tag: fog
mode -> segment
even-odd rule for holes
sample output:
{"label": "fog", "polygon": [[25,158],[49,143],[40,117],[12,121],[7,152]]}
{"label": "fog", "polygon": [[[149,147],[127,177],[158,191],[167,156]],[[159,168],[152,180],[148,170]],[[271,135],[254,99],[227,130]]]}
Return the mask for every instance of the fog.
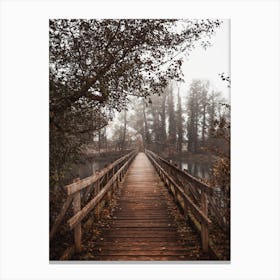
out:
{"label": "fog", "polygon": [[[206,49],[201,46],[198,46],[192,50],[186,55],[184,57],[184,61],[182,66],[183,80],[182,82],[169,82],[172,84],[175,103],[174,106],[176,110],[177,98],[177,93],[179,93],[182,101],[183,107],[185,107],[190,90],[191,83],[195,80],[209,81],[209,92],[215,91],[220,93],[225,103],[230,104],[230,85],[221,79],[220,74],[224,73],[226,76],[230,76],[230,20],[224,19],[220,27],[216,29],[215,33],[209,40],[211,44]],[[114,133],[114,128],[117,126],[121,126],[120,118],[123,113],[116,112],[113,120],[108,123],[107,135],[111,140]],[[127,105],[128,112],[127,115],[131,117],[137,105],[137,98],[131,97]],[[138,132],[132,127],[128,126],[128,130],[133,134]],[[186,112],[183,108],[183,114],[187,120]]]}

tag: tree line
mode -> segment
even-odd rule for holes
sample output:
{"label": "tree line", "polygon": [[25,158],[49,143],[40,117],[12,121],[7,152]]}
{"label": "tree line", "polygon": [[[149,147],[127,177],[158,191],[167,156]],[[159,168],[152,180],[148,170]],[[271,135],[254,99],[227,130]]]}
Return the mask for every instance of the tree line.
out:
{"label": "tree line", "polygon": [[145,148],[150,149],[158,153],[168,156],[180,155],[184,152],[193,153],[200,153],[213,152],[214,148],[225,153],[228,152],[226,142],[223,138],[218,136],[225,129],[219,125],[222,122],[229,122],[230,116],[226,101],[221,92],[214,90],[211,86],[209,81],[203,80],[193,80],[190,85],[187,97],[182,99],[180,92],[180,88],[177,83],[171,82],[159,93],[152,96],[148,99],[135,100],[128,119],[126,111],[119,117],[117,128],[114,132],[114,139],[119,139],[124,147],[126,139],[125,135],[129,136],[126,129],[130,127],[134,129],[136,133],[140,134]]}

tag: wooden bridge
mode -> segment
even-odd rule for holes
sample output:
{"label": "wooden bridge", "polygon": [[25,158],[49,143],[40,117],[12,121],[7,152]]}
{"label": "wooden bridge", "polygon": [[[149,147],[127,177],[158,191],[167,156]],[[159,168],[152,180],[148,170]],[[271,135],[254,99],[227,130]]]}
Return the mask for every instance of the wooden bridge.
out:
{"label": "wooden bridge", "polygon": [[[139,152],[133,151],[108,166],[100,172],[82,180],[77,179],[71,184],[64,187],[67,197],[50,231],[50,245],[52,250],[52,244],[57,237],[60,243],[66,235],[74,231],[73,245],[69,245],[59,259],[64,260],[69,259],[76,260],[142,260],[219,260],[229,259],[229,244],[225,240],[229,227],[228,221],[222,216],[215,202],[215,190],[151,151]],[[102,209],[108,207],[106,218],[102,216]],[[65,220],[67,226],[59,232]],[[215,246],[213,240],[218,239],[219,246]],[[73,212],[68,211],[72,203]]]}

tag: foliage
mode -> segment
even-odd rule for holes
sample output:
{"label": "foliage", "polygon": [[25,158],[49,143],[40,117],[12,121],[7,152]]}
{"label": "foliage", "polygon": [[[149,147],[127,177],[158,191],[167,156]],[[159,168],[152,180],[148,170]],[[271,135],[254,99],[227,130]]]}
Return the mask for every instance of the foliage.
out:
{"label": "foliage", "polygon": [[220,150],[222,149],[217,149],[216,152],[217,157],[212,167],[210,177],[210,183],[211,185],[219,188],[220,192],[218,197],[216,200],[221,212],[225,218],[225,222],[229,225],[230,217],[230,172],[231,168],[230,161],[230,129],[231,125],[230,120],[230,104],[223,104],[227,112],[226,116],[221,117],[215,120],[215,125],[213,135],[217,140],[220,139],[224,140],[224,143],[226,143],[226,151]]}
{"label": "foliage", "polygon": [[228,85],[227,85],[230,89],[231,84],[231,80],[230,76],[226,76],[224,72],[222,73],[219,74],[219,75],[222,80],[227,82]]}
{"label": "foliage", "polygon": [[206,107],[209,107],[208,101],[209,81],[193,80],[190,86],[189,95],[187,99],[187,113],[188,117],[187,126],[188,146],[188,150],[195,153],[198,152],[199,146],[199,129],[201,128],[202,132],[203,144],[205,139],[206,121]]}
{"label": "foliage", "polygon": [[[225,150],[217,149],[216,154],[218,157],[216,161],[213,166],[211,174],[211,183],[212,185],[221,187],[222,192],[224,192],[224,197],[230,199],[230,146],[231,132],[230,134],[231,127],[231,123],[230,116],[231,106],[226,103],[222,102],[218,104],[224,110],[224,114],[220,114],[219,118],[216,118],[213,122],[211,133],[216,140],[221,139],[224,141],[226,149]],[[227,81],[230,88],[230,77],[226,77],[224,73],[220,74],[220,76],[223,81]],[[227,203],[228,209],[230,208],[229,204],[230,202],[228,199]],[[228,215],[229,218],[229,212]]]}

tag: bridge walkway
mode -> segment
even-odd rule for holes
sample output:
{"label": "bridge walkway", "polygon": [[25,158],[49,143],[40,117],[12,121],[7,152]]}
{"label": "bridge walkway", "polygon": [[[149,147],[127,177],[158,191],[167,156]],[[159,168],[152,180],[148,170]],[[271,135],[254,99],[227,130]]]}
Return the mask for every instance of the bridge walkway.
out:
{"label": "bridge walkway", "polygon": [[187,260],[210,259],[201,251],[199,238],[190,226],[183,220],[183,225],[179,226],[178,219],[180,213],[166,187],[165,187],[145,153],[139,153],[132,163],[126,175],[122,186],[117,197],[117,202],[111,214],[106,226],[100,227],[101,235],[93,242],[89,242],[92,247],[90,250],[95,260],[144,260],[158,260],[162,261],[167,260]]}

